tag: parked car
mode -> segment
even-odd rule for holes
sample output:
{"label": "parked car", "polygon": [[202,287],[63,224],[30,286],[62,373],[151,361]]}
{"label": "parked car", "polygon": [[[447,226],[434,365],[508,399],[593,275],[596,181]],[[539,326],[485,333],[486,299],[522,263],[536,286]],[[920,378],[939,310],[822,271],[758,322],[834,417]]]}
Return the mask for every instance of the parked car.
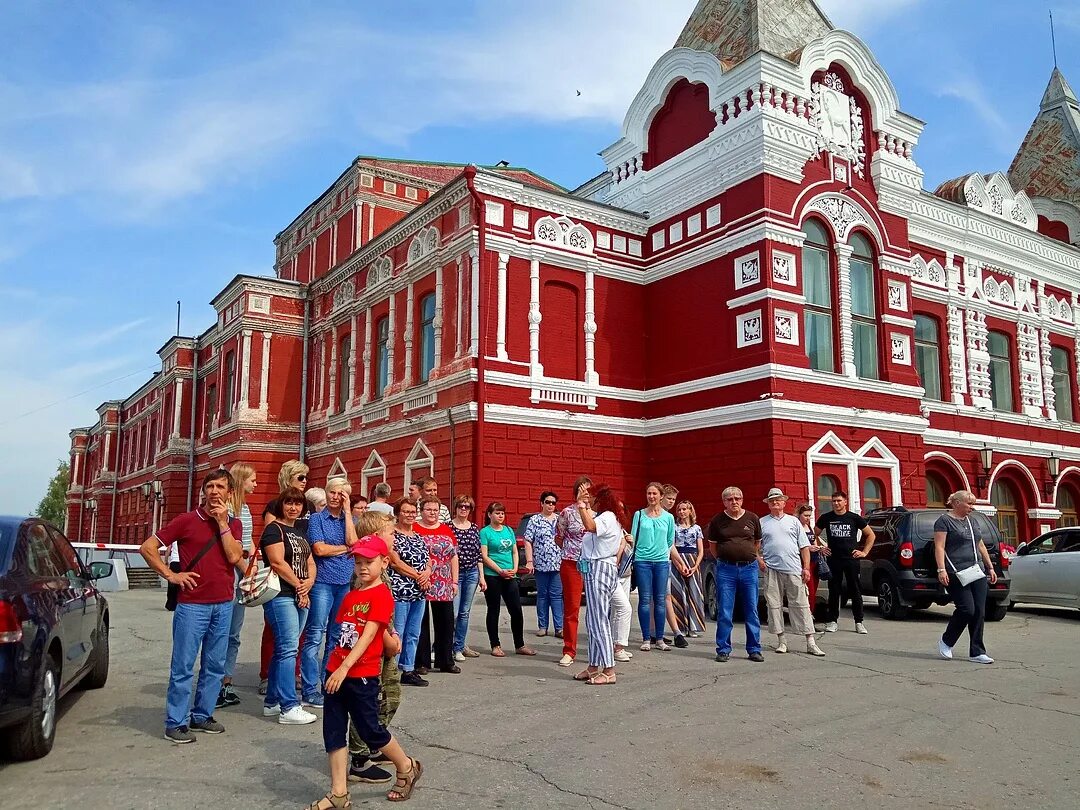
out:
{"label": "parked car", "polygon": [[109,608],[94,581],[112,573],[112,563],[96,562],[87,567],[61,532],[40,518],[0,517],[0,729],[0,738],[12,759],[40,759],[50,752],[55,737],[58,700],[75,687],[100,688],[106,684],[109,668]]}
{"label": "parked car", "polygon": [[[706,619],[716,621],[718,610],[715,571],[715,559],[711,550],[711,544],[706,540],[705,545],[705,552],[701,566],[703,594]],[[811,606],[812,613],[816,616],[824,613],[828,598],[828,582],[819,580],[815,598],[815,604]],[[767,608],[764,597],[765,591],[765,577],[764,572],[759,572],[759,597],[758,606],[759,618],[763,623],[768,621]],[[732,614],[736,620],[741,620],[741,613],[737,603]]]}
{"label": "parked car", "polygon": [[[937,580],[937,565],[934,554],[933,533],[934,522],[946,511],[942,509],[907,509],[902,506],[874,511],[866,519],[877,537],[869,556],[860,562],[860,584],[863,594],[877,596],[882,618],[897,620],[905,618],[911,609],[926,609],[932,604],[946,605],[951,601],[947,591]],[[1000,537],[997,527],[986,515],[976,511],[969,515],[976,539],[983,539],[998,575],[997,583],[990,586],[986,609],[986,620],[999,622],[1006,615],[1010,596],[1010,555],[1002,553]]]}
{"label": "parked car", "polygon": [[535,513],[529,513],[522,516],[515,533],[517,540],[519,591],[522,597],[536,594],[536,581],[534,573],[526,571],[525,564],[526,556],[524,536],[526,527],[529,520]]}
{"label": "parked car", "polygon": [[1080,608],[1080,527],[1068,527],[1054,530],[1038,537],[1030,543],[1020,545],[1010,564],[1011,583],[1010,598],[1012,606],[1019,602],[1045,605]]}

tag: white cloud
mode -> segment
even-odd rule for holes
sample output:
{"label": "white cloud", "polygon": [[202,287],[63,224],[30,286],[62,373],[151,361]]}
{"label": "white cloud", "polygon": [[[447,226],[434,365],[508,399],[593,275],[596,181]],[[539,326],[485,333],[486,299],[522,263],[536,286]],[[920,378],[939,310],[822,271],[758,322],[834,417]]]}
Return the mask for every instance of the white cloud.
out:
{"label": "white cloud", "polygon": [[859,34],[875,29],[885,24],[896,14],[907,11],[920,4],[924,0],[820,0],[819,4],[835,26]]}
{"label": "white cloud", "polygon": [[937,96],[956,99],[970,107],[987,128],[985,132],[989,141],[996,149],[1004,154],[1009,154],[1015,151],[1018,141],[1012,125],[1002,114],[999,105],[984,86],[971,75],[961,73],[939,81],[936,90]]}

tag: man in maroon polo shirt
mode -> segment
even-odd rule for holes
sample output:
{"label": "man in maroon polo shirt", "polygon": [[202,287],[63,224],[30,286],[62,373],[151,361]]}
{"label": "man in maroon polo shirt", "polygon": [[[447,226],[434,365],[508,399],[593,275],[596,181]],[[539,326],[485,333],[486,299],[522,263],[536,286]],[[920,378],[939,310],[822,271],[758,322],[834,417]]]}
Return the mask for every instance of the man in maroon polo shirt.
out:
{"label": "man in maroon polo shirt", "polygon": [[[149,566],[168,582],[180,588],[173,620],[173,645],[166,708],[165,737],[177,744],[195,742],[193,731],[221,734],[225,728],[212,717],[223,678],[229,630],[234,602],[234,567],[242,558],[242,528],[239,520],[227,514],[234,484],[228,471],[218,468],[207,475],[201,488],[206,502],[196,510],[179,515],[142,544],[140,551]],[[172,572],[161,560],[158,547],[176,543],[179,551],[180,572]],[[194,666],[201,647],[202,651],[200,673],[193,707],[191,701]]]}

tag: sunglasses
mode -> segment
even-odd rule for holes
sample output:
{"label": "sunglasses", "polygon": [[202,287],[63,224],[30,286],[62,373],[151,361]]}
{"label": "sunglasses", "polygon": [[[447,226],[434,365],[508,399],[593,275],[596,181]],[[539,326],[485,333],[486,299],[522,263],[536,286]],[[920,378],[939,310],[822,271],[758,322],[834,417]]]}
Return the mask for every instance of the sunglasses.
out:
{"label": "sunglasses", "polygon": [[307,475],[297,475],[296,478],[297,480],[306,482],[307,478]]}
{"label": "sunglasses", "polygon": [[459,504],[456,509],[464,509],[471,510],[474,508],[473,505],[469,504]]}
{"label": "sunglasses", "polygon": [[543,505],[551,505],[553,506],[557,504],[557,501],[553,500],[545,500],[544,502],[543,500]]}

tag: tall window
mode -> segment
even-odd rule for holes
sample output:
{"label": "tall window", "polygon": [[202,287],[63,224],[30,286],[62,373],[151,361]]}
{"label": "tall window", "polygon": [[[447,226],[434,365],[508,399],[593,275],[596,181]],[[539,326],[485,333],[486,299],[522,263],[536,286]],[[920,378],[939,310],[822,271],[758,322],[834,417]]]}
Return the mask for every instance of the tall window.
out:
{"label": "tall window", "polygon": [[1058,522],[1058,527],[1077,526],[1080,522],[1078,516],[1076,499],[1073,491],[1069,486],[1061,485],[1058,489],[1056,502],[1056,506],[1061,512],[1061,516]]}
{"label": "tall window", "polygon": [[213,429],[217,411],[217,388],[216,384],[210,384],[207,388],[206,396],[205,419],[205,431],[208,432]]}
{"label": "tall window", "polygon": [[989,373],[992,405],[995,410],[1004,411],[1014,411],[1011,361],[1008,336],[1002,332],[990,331],[988,335],[988,350],[990,358]]}
{"label": "tall window", "polygon": [[1058,420],[1070,422],[1074,421],[1073,393],[1072,378],[1070,367],[1069,352],[1062,347],[1054,346],[1051,350],[1051,362],[1053,370],[1053,386],[1055,394],[1055,410]]}
{"label": "tall window", "polygon": [[224,421],[229,421],[232,417],[235,397],[236,377],[236,359],[234,350],[227,353],[225,360],[225,393],[222,414]]}
{"label": "tall window", "polygon": [[811,369],[831,372],[835,371],[835,360],[833,340],[832,283],[829,248],[830,242],[829,235],[824,226],[814,219],[808,219],[803,226],[805,238],[802,252],[803,291],[806,302],[804,309],[804,337],[807,355]]}
{"label": "tall window", "polygon": [[862,488],[861,506],[863,515],[867,515],[874,511],[883,508],[883,494],[884,488],[882,483],[879,479],[873,478],[869,478],[864,481]]}
{"label": "tall window", "polygon": [[419,343],[420,353],[420,382],[427,382],[435,365],[435,334],[434,330],[435,310],[435,294],[429,294],[420,300],[420,339]]}
{"label": "tall window", "polygon": [[858,378],[879,379],[879,355],[875,301],[873,251],[869,242],[862,234],[855,234],[850,241],[854,251],[849,263],[854,361]]}
{"label": "tall window", "polygon": [[339,366],[337,377],[337,412],[341,413],[345,411],[349,401],[349,391],[351,383],[351,335],[347,334],[340,339],[338,352]]}
{"label": "tall window", "polygon": [[375,398],[381,397],[389,381],[389,317],[384,317],[376,323],[376,356],[374,390]]}
{"label": "tall window", "polygon": [[925,477],[927,506],[930,508],[945,508],[946,502],[948,485],[942,477],[936,473],[928,471]]}
{"label": "tall window", "polygon": [[999,480],[994,485],[991,491],[991,503],[997,509],[996,518],[998,527],[1003,542],[1014,547],[1018,545],[1019,537],[1018,500],[1014,489],[1011,484],[1003,480]]}
{"label": "tall window", "polygon": [[815,493],[815,507],[816,511],[815,518],[820,516],[832,510],[831,500],[833,493],[841,489],[839,480],[834,475],[822,475],[817,478]]}
{"label": "tall window", "polygon": [[915,321],[915,356],[916,368],[925,390],[925,399],[942,400],[942,379],[940,357],[938,321],[931,316],[916,313],[914,317]]}

